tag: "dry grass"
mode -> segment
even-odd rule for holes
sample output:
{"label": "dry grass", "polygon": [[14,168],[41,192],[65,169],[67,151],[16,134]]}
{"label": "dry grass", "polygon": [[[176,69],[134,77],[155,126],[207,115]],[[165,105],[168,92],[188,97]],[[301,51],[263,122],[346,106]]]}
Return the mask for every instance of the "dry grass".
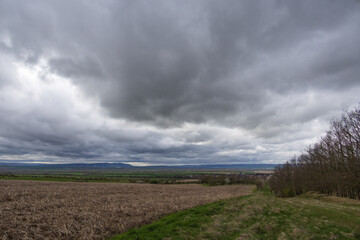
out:
{"label": "dry grass", "polygon": [[138,184],[103,183],[45,182],[0,180],[0,239],[103,239],[125,231],[131,228],[155,221],[164,215],[221,199],[250,194],[254,186],[238,185],[228,186],[206,187],[199,185],[160,185]]}

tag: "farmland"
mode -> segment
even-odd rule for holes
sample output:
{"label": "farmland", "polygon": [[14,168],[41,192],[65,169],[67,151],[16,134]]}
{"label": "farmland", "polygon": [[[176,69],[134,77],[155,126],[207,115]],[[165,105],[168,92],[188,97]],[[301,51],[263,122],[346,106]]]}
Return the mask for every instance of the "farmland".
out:
{"label": "farmland", "polygon": [[125,170],[127,171],[104,171],[100,172],[94,171],[75,171],[39,172],[19,172],[8,174],[0,173],[0,179],[9,180],[27,180],[48,181],[71,182],[97,182],[120,183],[147,183],[158,184],[156,183],[165,184],[190,183],[198,182],[205,177],[213,176],[212,177],[220,176],[228,178],[231,177],[256,179],[257,178],[265,178],[271,174],[271,172],[263,173],[256,173],[255,171],[233,170],[212,171],[208,170],[183,170],[161,171],[157,170],[133,171]]}
{"label": "farmland", "polygon": [[213,176],[224,176],[228,177],[232,175],[254,177],[266,177],[270,175],[275,165],[259,165],[255,164],[251,165],[236,165],[229,168],[229,166],[210,166],[166,167],[136,167],[126,164],[63,164],[59,165],[53,164],[42,164],[36,165],[26,164],[8,165],[0,163],[0,179],[13,180],[27,180],[50,181],[73,182],[106,182],[129,183],[164,183],[168,184],[179,183],[188,183],[195,182],[204,176],[212,175]]}
{"label": "farmland", "polygon": [[6,180],[0,180],[0,231],[2,239],[105,239],[114,235],[151,222],[171,213],[223,199],[231,198],[250,194],[255,186],[247,185],[238,185],[207,187],[196,184],[186,184],[170,185],[106,183],[27,181],[20,180],[16,181]]}

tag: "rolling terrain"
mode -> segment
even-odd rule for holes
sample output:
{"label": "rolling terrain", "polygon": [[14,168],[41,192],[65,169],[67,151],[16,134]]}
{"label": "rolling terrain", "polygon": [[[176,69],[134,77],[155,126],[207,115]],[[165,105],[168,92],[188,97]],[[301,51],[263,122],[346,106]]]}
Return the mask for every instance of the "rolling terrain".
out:
{"label": "rolling terrain", "polygon": [[355,200],[341,198],[313,193],[308,193],[294,198],[278,198],[268,193],[258,192],[251,195],[224,200],[176,213],[163,218],[159,221],[130,231],[124,234],[112,238],[112,240],[153,240],[163,239],[170,240],[211,239],[215,240],[268,239],[360,239],[360,202]]}
{"label": "rolling terrain", "polygon": [[210,175],[215,176],[230,176],[230,175],[254,177],[261,177],[266,178],[272,173],[275,166],[274,164],[248,164],[226,165],[196,165],[174,166],[160,166],[136,167],[128,164],[116,163],[73,164],[48,164],[0,163],[0,179],[11,180],[32,180],[53,181],[76,182],[101,182],[142,183],[175,183],[195,182],[204,176]]}

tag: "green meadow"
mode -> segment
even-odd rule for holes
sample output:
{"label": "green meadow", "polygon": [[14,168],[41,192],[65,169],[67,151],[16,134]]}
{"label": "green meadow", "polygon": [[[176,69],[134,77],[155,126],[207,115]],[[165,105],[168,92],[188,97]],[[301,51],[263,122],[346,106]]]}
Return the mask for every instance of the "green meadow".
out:
{"label": "green meadow", "polygon": [[255,192],[251,195],[220,201],[169,215],[154,223],[134,229],[126,233],[116,236],[110,240],[136,240],[140,239],[152,240],[211,239],[215,240],[246,239],[360,239],[360,201],[333,197],[313,193],[291,198],[278,198],[267,192]]}

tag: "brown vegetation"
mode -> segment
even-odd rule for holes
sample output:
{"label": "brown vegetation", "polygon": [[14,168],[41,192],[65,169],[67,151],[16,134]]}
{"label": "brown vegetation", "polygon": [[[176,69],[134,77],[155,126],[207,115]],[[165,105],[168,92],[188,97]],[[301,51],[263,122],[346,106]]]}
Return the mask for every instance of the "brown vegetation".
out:
{"label": "brown vegetation", "polygon": [[306,153],[294,158],[281,167],[276,169],[270,180],[270,186],[273,191],[279,195],[285,197],[297,195],[310,191],[317,191],[322,193],[355,199],[360,199],[360,105],[352,111],[345,112],[340,119],[333,121],[328,132],[320,141],[307,149]]}
{"label": "brown vegetation", "polygon": [[0,238],[5,239],[104,239],[113,235],[156,220],[165,215],[173,212],[218,200],[243,195],[250,194],[254,187],[247,185],[241,185],[206,187],[197,184],[173,185],[130,184],[108,183],[87,183],[19,181],[0,180]]}

